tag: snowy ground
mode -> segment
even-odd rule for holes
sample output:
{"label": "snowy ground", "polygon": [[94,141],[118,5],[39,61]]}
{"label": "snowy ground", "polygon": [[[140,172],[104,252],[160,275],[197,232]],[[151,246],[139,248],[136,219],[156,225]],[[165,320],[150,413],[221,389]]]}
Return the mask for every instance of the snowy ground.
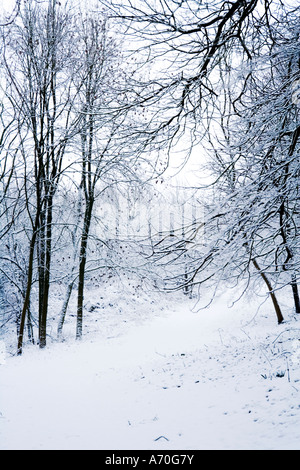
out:
{"label": "snowy ground", "polygon": [[225,449],[300,449],[300,374],[299,319],[288,314],[286,323],[278,326],[272,308],[266,303],[257,313],[255,304],[244,301],[229,310],[225,298],[221,298],[206,311],[193,312],[194,302],[184,297],[156,297],[152,302],[135,293],[129,299],[125,292],[106,293],[105,298],[99,297],[99,290],[86,293],[88,316],[83,342],[74,342],[68,334],[75,333],[71,317],[65,329],[67,338],[64,343],[53,342],[43,351],[27,346],[22,357],[6,355],[6,361],[0,365],[0,450],[51,450],[99,449],[109,450],[146,449],[152,450]]}

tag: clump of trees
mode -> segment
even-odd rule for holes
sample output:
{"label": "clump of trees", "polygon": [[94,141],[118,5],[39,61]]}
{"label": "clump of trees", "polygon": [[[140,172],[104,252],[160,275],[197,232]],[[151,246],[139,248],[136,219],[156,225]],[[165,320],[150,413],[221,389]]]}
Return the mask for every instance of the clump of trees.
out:
{"label": "clump of trees", "polygon": [[[203,166],[209,176],[210,184],[202,186],[206,206],[205,219],[176,233],[176,237],[165,237],[156,247],[156,256],[161,261],[164,256],[166,266],[170,266],[172,256],[177,265],[189,254],[189,265],[182,261],[182,276],[174,275],[169,278],[171,289],[208,285],[213,293],[221,281],[233,287],[243,283],[246,289],[256,278],[261,279],[274,305],[278,323],[284,320],[277,296],[278,290],[289,286],[296,312],[300,311],[298,284],[299,278],[299,132],[299,35],[300,7],[281,1],[238,0],[231,2],[217,0],[209,3],[195,0],[130,2],[108,1],[112,16],[127,27],[133,38],[138,41],[138,52],[152,63],[152,75],[141,91],[139,98],[141,104],[149,106],[159,118],[153,123],[152,136],[160,141],[165,138],[171,150],[175,150],[180,140],[189,138],[189,150],[204,147],[208,155]],[[195,241],[196,235],[203,225],[206,235],[201,247]]]}
{"label": "clump of trees", "polygon": [[[92,224],[95,218],[95,202],[104,198],[107,191],[117,191],[118,185],[135,184],[145,181],[154,170],[153,164],[148,165],[146,156],[140,163],[142,139],[131,140],[131,130],[141,125],[143,117],[139,112],[121,104],[131,92],[130,78],[133,66],[125,63],[121,45],[116,38],[104,10],[90,11],[52,0],[42,3],[30,0],[18,3],[14,17],[2,26],[1,43],[1,142],[0,190],[1,204],[0,222],[1,238],[1,300],[11,307],[4,313],[4,322],[14,315],[17,326],[18,354],[22,353],[26,323],[31,333],[33,318],[38,327],[38,343],[41,349],[46,346],[50,288],[53,282],[63,277],[67,279],[66,295],[59,317],[58,333],[61,334],[70,295],[75,286],[77,290],[77,315],[76,338],[82,337],[84,287],[89,255],[88,249]],[[58,272],[58,258],[65,258],[69,261],[59,265],[62,272]],[[102,243],[104,253],[105,239]]]}

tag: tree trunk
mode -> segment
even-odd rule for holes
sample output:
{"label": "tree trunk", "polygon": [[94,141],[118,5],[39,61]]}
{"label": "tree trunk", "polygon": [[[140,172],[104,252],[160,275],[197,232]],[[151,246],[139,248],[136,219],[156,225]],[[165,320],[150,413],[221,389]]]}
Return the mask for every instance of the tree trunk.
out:
{"label": "tree trunk", "polygon": [[73,248],[74,249],[73,256],[73,262],[68,284],[64,300],[59,316],[59,320],[58,324],[57,333],[58,338],[61,339],[63,327],[69,302],[73,289],[75,280],[74,275],[76,270],[77,264],[77,248],[76,244],[77,232],[80,225],[80,221],[82,217],[82,191],[83,183],[81,182],[79,189],[77,205],[77,218],[75,224],[75,228],[71,235]]}
{"label": "tree trunk", "polygon": [[18,339],[17,355],[21,355],[22,353],[23,340],[26,315],[29,310],[32,282],[33,270],[34,252],[37,234],[37,229],[39,216],[37,212],[36,218],[35,227],[34,227],[29,250],[29,257],[28,268],[27,283],[24,301],[21,317]]}
{"label": "tree trunk", "polygon": [[62,331],[65,319],[67,309],[71,295],[73,289],[74,281],[71,281],[68,285],[63,305],[59,316],[59,320],[57,332],[58,338],[61,338],[62,334]]}
{"label": "tree trunk", "polygon": [[44,243],[45,251],[45,256],[43,270],[43,295],[41,307],[39,329],[39,347],[42,348],[46,347],[47,325],[48,307],[49,299],[50,277],[51,262],[52,240],[52,210],[53,196],[51,193],[48,197],[47,212],[47,221],[45,233],[45,239]]}
{"label": "tree trunk", "polygon": [[35,344],[33,331],[33,327],[31,318],[30,305],[29,306],[27,314],[27,332],[29,341],[33,344]]}
{"label": "tree trunk", "polygon": [[291,286],[292,288],[294,301],[295,309],[296,313],[300,313],[300,301],[298,287],[296,279],[296,278],[293,274],[292,279]]}
{"label": "tree trunk", "polygon": [[[40,314],[42,310],[43,295],[44,277],[44,263],[45,265],[44,256],[45,250],[44,246],[45,236],[45,222],[44,209],[41,211],[39,223],[39,229],[37,237],[37,252],[38,274],[38,278],[39,292],[38,299],[39,303],[38,307],[39,315],[39,323],[40,321]],[[37,204],[41,204],[41,202],[42,194],[40,190],[37,196]]]}
{"label": "tree trunk", "polygon": [[81,243],[79,263],[78,291],[77,302],[77,316],[76,335],[76,339],[81,339],[82,335],[83,319],[83,309],[84,291],[85,271],[88,241],[91,219],[94,199],[90,197],[87,202],[85,213],[83,230],[82,234]]}
{"label": "tree trunk", "polygon": [[252,261],[255,267],[259,272],[267,286],[269,292],[272,300],[275,311],[277,316],[278,324],[282,323],[284,319],[279,305],[276,297],[273,290],[270,282],[265,274],[261,270],[256,260],[252,258]]}

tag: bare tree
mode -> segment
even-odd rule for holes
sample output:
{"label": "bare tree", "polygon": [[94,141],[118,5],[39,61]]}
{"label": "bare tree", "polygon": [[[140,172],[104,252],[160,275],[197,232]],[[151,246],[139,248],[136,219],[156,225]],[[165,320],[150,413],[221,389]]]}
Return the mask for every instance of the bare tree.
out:
{"label": "bare tree", "polygon": [[19,16],[20,21],[13,23],[6,32],[4,61],[11,86],[10,98],[22,121],[19,133],[22,139],[26,134],[26,143],[23,139],[22,150],[26,164],[26,187],[32,184],[35,194],[35,204],[31,199],[27,201],[28,214],[32,225],[32,236],[30,240],[27,287],[21,321],[18,350],[22,350],[23,330],[31,291],[34,255],[37,248],[39,279],[39,343],[41,348],[46,345],[46,331],[51,264],[52,223],[54,198],[63,169],[63,159],[67,144],[77,128],[77,121],[71,113],[72,92],[71,79],[66,79],[66,69],[72,58],[72,33],[69,26],[70,16],[56,1],[49,0],[46,8],[33,2],[27,2]]}
{"label": "bare tree", "polygon": [[[247,287],[256,274],[263,279],[273,303],[279,324],[284,320],[275,291],[291,282],[296,311],[299,311],[299,298],[297,286],[299,251],[297,236],[299,217],[297,206],[299,190],[299,167],[297,160],[299,143],[298,108],[292,98],[295,83],[299,78],[298,24],[299,20],[299,7],[286,12],[281,4],[282,8],[269,22],[266,14],[259,30],[259,35],[255,36],[256,44],[261,44],[260,55],[247,54],[250,63],[242,65],[229,54],[218,61],[215,68],[218,84],[212,91],[218,92],[219,100],[214,102],[213,121],[206,138],[211,148],[209,163],[212,172],[211,197],[205,222],[207,242],[191,261],[186,280],[187,285],[200,285],[210,283],[216,286],[221,282],[234,286],[243,281]],[[174,257],[178,263],[188,249],[185,241],[178,233],[176,240],[171,243],[167,240],[157,248],[161,254]],[[197,231],[193,231],[188,239],[191,245]],[[292,282],[288,281],[285,272],[292,276]]]}
{"label": "bare tree", "polygon": [[187,153],[200,141],[214,117],[214,108],[219,102],[219,64],[239,64],[243,66],[253,61],[259,52],[258,47],[262,24],[267,28],[280,2],[261,2],[257,0],[237,0],[233,2],[218,0],[211,2],[200,2],[195,0],[171,1],[162,0],[158,2],[150,0],[137,2],[108,0],[104,2],[117,22],[120,30],[125,31],[127,37],[131,35],[132,53],[144,71],[144,79],[140,79],[140,74],[135,76],[138,85],[126,106],[140,106],[151,110],[147,131],[144,136],[148,143],[156,142],[170,149],[181,143],[183,138],[188,138],[190,143]]}
{"label": "bare tree", "polygon": [[80,339],[82,335],[84,288],[88,250],[88,245],[95,201],[110,187],[125,181],[130,182],[137,178],[135,168],[138,158],[138,154],[134,152],[135,144],[130,145],[130,125],[133,121],[119,104],[124,98],[127,77],[120,48],[110,31],[106,18],[93,18],[89,13],[83,20],[81,26],[82,47],[81,68],[79,78],[83,82],[79,95],[79,111],[82,117],[82,122],[80,134],[81,147],[81,175],[80,190],[82,191],[84,203],[82,228],[79,255],[76,338]]}

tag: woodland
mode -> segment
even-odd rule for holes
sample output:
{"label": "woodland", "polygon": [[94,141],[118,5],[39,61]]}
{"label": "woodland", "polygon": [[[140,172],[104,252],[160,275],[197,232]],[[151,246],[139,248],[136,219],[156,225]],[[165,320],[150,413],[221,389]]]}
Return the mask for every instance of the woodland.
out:
{"label": "woodland", "polygon": [[[65,317],[71,314],[77,320],[73,336],[81,340],[88,297],[87,283],[93,280],[99,284],[102,295],[106,296],[104,279],[131,277],[151,292],[180,292],[188,298],[201,299],[203,291],[210,304],[221,288],[231,290],[236,301],[246,293],[263,290],[274,311],[274,322],[281,324],[285,319],[278,295],[283,294],[291,306],[291,315],[300,313],[299,289],[300,265],[299,227],[300,75],[300,7],[297,1],[267,0],[202,1],[194,0],[97,1],[93,2],[19,0],[1,17],[0,105],[0,333],[2,338],[14,330],[13,354],[21,355],[25,346],[31,343],[44,350],[49,336],[63,339]],[[49,316],[55,317],[57,332],[47,330]],[[54,311],[52,305],[58,288],[63,294]],[[76,305],[70,309],[69,298],[76,298]]]}

